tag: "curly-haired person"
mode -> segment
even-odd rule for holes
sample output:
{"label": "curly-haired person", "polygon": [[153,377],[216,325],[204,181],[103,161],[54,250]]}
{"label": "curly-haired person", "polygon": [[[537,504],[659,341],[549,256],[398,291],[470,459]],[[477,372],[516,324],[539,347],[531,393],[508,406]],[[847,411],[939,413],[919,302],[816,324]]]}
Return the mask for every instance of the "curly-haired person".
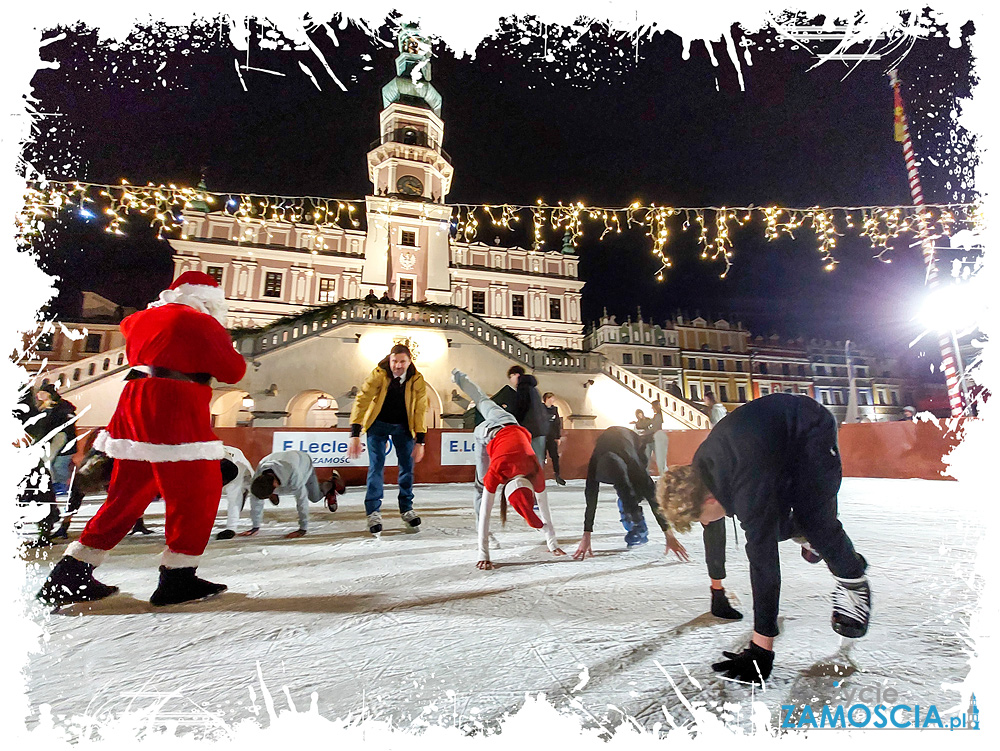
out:
{"label": "curly-haired person", "polygon": [[867,633],[871,601],[865,559],[855,551],[837,516],[837,498],[842,476],[835,418],[826,408],[807,396],[776,393],[756,399],[734,410],[712,430],[695,454],[692,464],[671,469],[659,479],[656,501],[673,528],[680,532],[688,531],[694,521],[706,524],[729,515],[738,517],[746,536],[754,611],[754,629],[750,645],[741,654],[723,652],[727,659],[712,666],[730,678],[761,683],[770,675],[774,660],[773,643],[776,634],[780,587],[778,541],[794,538],[802,547],[802,556],[809,562],[825,561],[835,580],[832,620],[834,632],[856,639]]}

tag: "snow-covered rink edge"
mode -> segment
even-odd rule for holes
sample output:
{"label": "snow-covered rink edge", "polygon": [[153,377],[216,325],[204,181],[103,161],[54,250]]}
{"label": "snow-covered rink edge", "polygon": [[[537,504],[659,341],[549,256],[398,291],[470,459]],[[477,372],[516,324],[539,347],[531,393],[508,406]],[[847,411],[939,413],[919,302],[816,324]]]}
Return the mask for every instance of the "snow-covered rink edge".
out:
{"label": "snow-covered rink edge", "polygon": [[[665,556],[662,535],[651,521],[650,544],[627,551],[612,491],[602,490],[593,540],[596,556],[583,562],[549,555],[541,536],[512,511],[505,529],[493,522],[500,548],[492,552],[496,570],[478,571],[470,484],[416,486],[415,505],[424,522],[419,533],[406,533],[392,501],[383,505],[385,533],[376,541],[364,529],[363,488],[350,488],[334,515],[319,503],[312,508],[308,536],[290,541],[281,536],[297,527],[292,499],[268,507],[259,537],[215,541],[225,515],[221,513],[198,574],[230,587],[215,600],[160,609],[149,606],[162,545],[163,504],[152,504],[145,519],[158,534],[125,538],[97,573],[101,580],[122,590],[105,601],[51,611],[30,599],[65,546],[27,555],[26,613],[47,633],[39,652],[30,655],[27,670],[28,725],[69,739],[161,730],[218,738],[255,726],[272,727],[293,710],[358,728],[439,732],[440,726],[516,736],[519,721],[527,728],[559,721],[548,705],[598,733],[623,727],[662,733],[713,714],[746,731],[761,723],[760,702],[769,710],[772,728],[780,724],[782,705],[842,703],[845,688],[892,687],[903,704],[936,705],[942,716],[966,711],[958,689],[970,669],[968,625],[983,585],[974,574],[974,551],[984,529],[962,483],[948,481],[845,479],[840,496],[840,517],[859,551],[867,557],[873,594],[873,622],[867,638],[846,643],[829,628],[832,579],[824,565],[808,565],[793,542],[782,543],[781,629],[773,672],[764,692],[721,680],[709,668],[724,650],[743,649],[753,626],[744,536],[727,529],[728,588],[745,620],[727,623],[709,614],[709,586],[700,531],[681,537],[692,559],[688,564]],[[572,554],[583,527],[583,480],[548,490],[558,533],[566,553]],[[73,524],[73,538],[97,505],[87,504]],[[128,727],[113,728],[125,716]]]}

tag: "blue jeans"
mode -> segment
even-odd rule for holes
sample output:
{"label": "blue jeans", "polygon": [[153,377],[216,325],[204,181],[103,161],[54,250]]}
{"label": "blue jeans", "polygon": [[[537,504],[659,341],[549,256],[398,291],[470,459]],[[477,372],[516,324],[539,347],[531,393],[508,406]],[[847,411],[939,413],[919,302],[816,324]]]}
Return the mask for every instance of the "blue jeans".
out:
{"label": "blue jeans", "polygon": [[412,452],[415,441],[406,424],[392,424],[377,420],[369,427],[366,435],[369,465],[365,503],[366,515],[381,509],[384,486],[384,466],[388,445],[390,438],[396,454],[398,465],[398,480],[399,490],[398,501],[400,513],[404,513],[412,509],[413,493],[413,463]]}
{"label": "blue jeans", "polygon": [[626,531],[625,542],[630,546],[645,544],[648,542],[648,529],[640,507],[638,519],[625,512],[622,500],[618,498],[618,505],[620,512],[621,523]]}

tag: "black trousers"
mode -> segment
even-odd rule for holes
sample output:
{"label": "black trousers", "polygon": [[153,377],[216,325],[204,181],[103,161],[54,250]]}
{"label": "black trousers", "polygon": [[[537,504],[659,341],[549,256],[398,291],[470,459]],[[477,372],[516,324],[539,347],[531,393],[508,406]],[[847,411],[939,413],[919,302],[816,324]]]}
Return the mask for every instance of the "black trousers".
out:
{"label": "black trousers", "polygon": [[705,549],[705,555],[708,572],[710,579],[722,580],[726,578],[726,571],[725,567],[726,557],[725,547],[726,543],[726,526],[727,517],[724,517],[703,526],[703,538]]}
{"label": "black trousers", "polygon": [[558,441],[546,436],[545,447],[545,452],[552,461],[554,473],[557,477],[560,475],[560,471],[558,447]]}

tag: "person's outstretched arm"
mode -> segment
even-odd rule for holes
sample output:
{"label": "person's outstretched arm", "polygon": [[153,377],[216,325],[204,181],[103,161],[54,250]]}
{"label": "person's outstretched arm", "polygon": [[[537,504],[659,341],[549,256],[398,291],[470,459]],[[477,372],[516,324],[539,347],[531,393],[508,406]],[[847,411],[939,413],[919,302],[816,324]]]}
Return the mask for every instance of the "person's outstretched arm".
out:
{"label": "person's outstretched arm", "polygon": [[482,499],[480,505],[478,523],[478,536],[479,558],[477,564],[477,568],[482,569],[492,569],[493,566],[490,559],[489,548],[489,538],[490,518],[495,499],[495,493],[490,492],[484,488]]}

